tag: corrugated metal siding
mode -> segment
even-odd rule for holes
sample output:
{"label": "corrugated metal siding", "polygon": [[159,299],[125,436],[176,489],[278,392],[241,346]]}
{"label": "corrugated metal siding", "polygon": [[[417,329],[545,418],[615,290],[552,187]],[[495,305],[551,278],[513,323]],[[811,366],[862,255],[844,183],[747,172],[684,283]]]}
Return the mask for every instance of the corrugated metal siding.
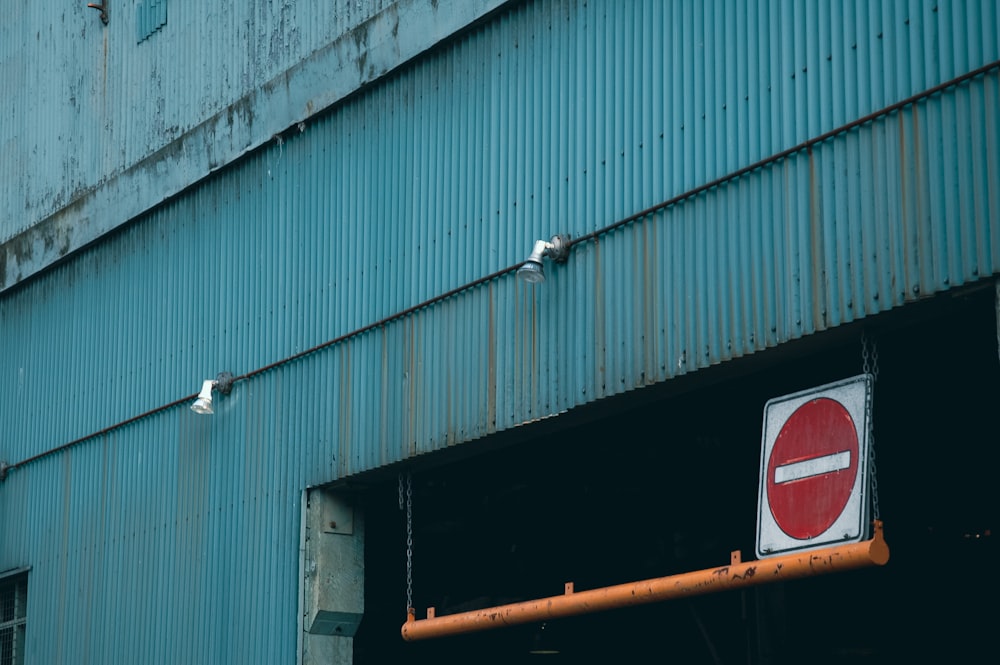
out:
{"label": "corrugated metal siding", "polygon": [[[566,266],[547,265],[548,282],[531,288],[509,274],[237,385],[209,419],[177,407],[14,471],[0,487],[0,568],[31,563],[29,637],[38,662],[178,662],[289,661],[294,657],[300,491],[306,487],[462,442],[806,335],[993,274],[1000,265],[1000,75],[995,71],[575,247]],[[248,373],[523,260],[534,240],[562,231],[578,237],[998,57],[995,5],[809,4],[675,3],[591,2],[522,5],[343,105],[336,112],[255,153],[77,257],[1,298],[0,458],[14,462],[193,392],[219,370]]]}
{"label": "corrugated metal siding", "polygon": [[244,463],[234,462],[232,447],[216,445],[211,423],[167,417],[141,422],[123,437],[111,435],[40,464],[29,473],[10,476],[0,512],[6,525],[20,525],[20,534],[5,532],[3,554],[33,561],[29,582],[27,662],[125,663],[138,661],[156,663],[294,662],[298,566],[298,490],[262,480],[283,472],[281,456],[262,461],[250,446]]}
{"label": "corrugated metal siding", "polygon": [[[815,23],[832,26],[834,17],[798,17],[783,8],[761,13],[760,23],[743,22],[710,4],[678,4],[671,15],[658,3],[615,6],[541,3],[506,15],[458,44],[286,138],[161,209],[133,229],[3,302],[8,385],[32,414],[47,411],[44,397],[55,375],[80,408],[30,425],[33,436],[17,436],[16,459],[182,396],[220,368],[242,373],[331,339],[523,259],[535,239],[560,231],[579,236],[894,101],[883,91],[824,122],[827,106],[794,87],[809,64],[759,79],[752,96],[738,72],[714,94],[701,82],[730,79],[724,62],[744,63],[722,47],[742,43],[735,33],[754,35],[779,54]],[[449,304],[411,317],[411,354],[424,359],[448,348],[421,347],[466,322],[480,336],[493,321],[492,365],[432,367],[431,386],[452,377],[459,395],[493,370],[502,384],[545,378],[544,359],[569,356],[552,395],[497,414],[512,424],[596,398],[819,330],[992,272],[996,257],[996,72],[757,171],[575,250],[570,266],[550,268],[551,282],[533,291],[503,279],[486,291],[461,295],[462,313],[448,319]],[[875,12],[853,35],[839,28],[838,43],[900,42]],[[864,71],[885,69],[883,60],[857,69],[842,87],[818,59],[818,85],[844,93]],[[764,135],[757,127],[783,129],[743,154],[728,137]],[[746,127],[732,119],[752,99],[767,110]],[[125,385],[118,399],[105,399],[94,385]],[[902,62],[923,43],[885,51]],[[912,31],[921,18],[915,13],[909,24],[897,16],[896,31]],[[997,54],[996,34],[984,52],[973,66]],[[930,32],[929,44],[948,44],[948,33]],[[998,21],[986,4],[976,25]],[[767,86],[782,88],[770,104]],[[658,67],[643,61],[660,52]]]}

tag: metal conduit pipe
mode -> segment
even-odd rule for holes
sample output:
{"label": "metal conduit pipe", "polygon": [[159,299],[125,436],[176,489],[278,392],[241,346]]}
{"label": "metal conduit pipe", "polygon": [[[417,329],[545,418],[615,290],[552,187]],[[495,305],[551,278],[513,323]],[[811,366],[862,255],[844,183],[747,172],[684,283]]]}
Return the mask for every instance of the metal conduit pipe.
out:
{"label": "metal conduit pipe", "polygon": [[532,623],[687,597],[868,567],[885,565],[889,558],[889,549],[884,539],[881,521],[874,521],[874,538],[866,541],[783,555],[750,562],[741,562],[739,552],[733,552],[732,563],[726,566],[578,592],[573,592],[572,583],[567,583],[565,595],[556,596],[451,615],[436,617],[433,608],[428,608],[428,618],[417,620],[412,608],[401,630],[403,640],[414,641],[482,631],[520,624]]}

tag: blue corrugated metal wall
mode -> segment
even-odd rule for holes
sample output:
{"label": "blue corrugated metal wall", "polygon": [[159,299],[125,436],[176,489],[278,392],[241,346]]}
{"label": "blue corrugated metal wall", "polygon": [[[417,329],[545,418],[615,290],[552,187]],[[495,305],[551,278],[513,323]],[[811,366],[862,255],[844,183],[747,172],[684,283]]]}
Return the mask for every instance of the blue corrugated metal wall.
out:
{"label": "blue corrugated metal wall", "polygon": [[[177,406],[13,471],[0,488],[0,568],[32,564],[30,645],[39,662],[215,662],[292,660],[295,648],[299,493],[305,487],[462,442],[821,330],[993,274],[1000,264],[1000,74],[996,69],[576,246],[566,266],[547,266],[548,282],[531,288],[506,275],[238,384],[209,419]],[[622,3],[532,2],[519,6],[170,202],[120,233],[0,299],[1,458],[15,462],[194,392],[218,371],[251,372],[523,260],[535,239],[565,232],[578,237],[998,58],[999,23],[995,3]]]}

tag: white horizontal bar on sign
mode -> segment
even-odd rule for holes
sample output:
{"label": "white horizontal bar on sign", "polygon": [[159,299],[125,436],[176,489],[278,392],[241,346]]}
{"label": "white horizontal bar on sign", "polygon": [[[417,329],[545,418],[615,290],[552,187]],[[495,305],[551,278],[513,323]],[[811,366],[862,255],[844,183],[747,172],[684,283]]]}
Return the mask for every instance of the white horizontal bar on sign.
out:
{"label": "white horizontal bar on sign", "polygon": [[850,451],[843,451],[837,453],[792,463],[775,468],[774,482],[778,484],[842,470],[850,467]]}

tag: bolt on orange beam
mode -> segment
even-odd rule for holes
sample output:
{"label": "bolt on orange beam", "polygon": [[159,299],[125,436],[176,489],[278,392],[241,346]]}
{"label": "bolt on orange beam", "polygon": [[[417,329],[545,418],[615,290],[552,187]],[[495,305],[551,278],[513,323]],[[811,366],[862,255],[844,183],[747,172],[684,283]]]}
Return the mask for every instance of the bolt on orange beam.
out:
{"label": "bolt on orange beam", "polygon": [[866,541],[783,555],[742,563],[737,551],[733,553],[731,565],[583,591],[574,591],[572,583],[566,584],[566,594],[445,616],[435,616],[434,608],[428,608],[428,618],[417,620],[412,608],[400,631],[404,640],[413,641],[488,630],[509,626],[550,620],[632,606],[826,574],[883,565],[889,560],[889,549],[884,539],[881,521],[874,521],[874,538]]}

